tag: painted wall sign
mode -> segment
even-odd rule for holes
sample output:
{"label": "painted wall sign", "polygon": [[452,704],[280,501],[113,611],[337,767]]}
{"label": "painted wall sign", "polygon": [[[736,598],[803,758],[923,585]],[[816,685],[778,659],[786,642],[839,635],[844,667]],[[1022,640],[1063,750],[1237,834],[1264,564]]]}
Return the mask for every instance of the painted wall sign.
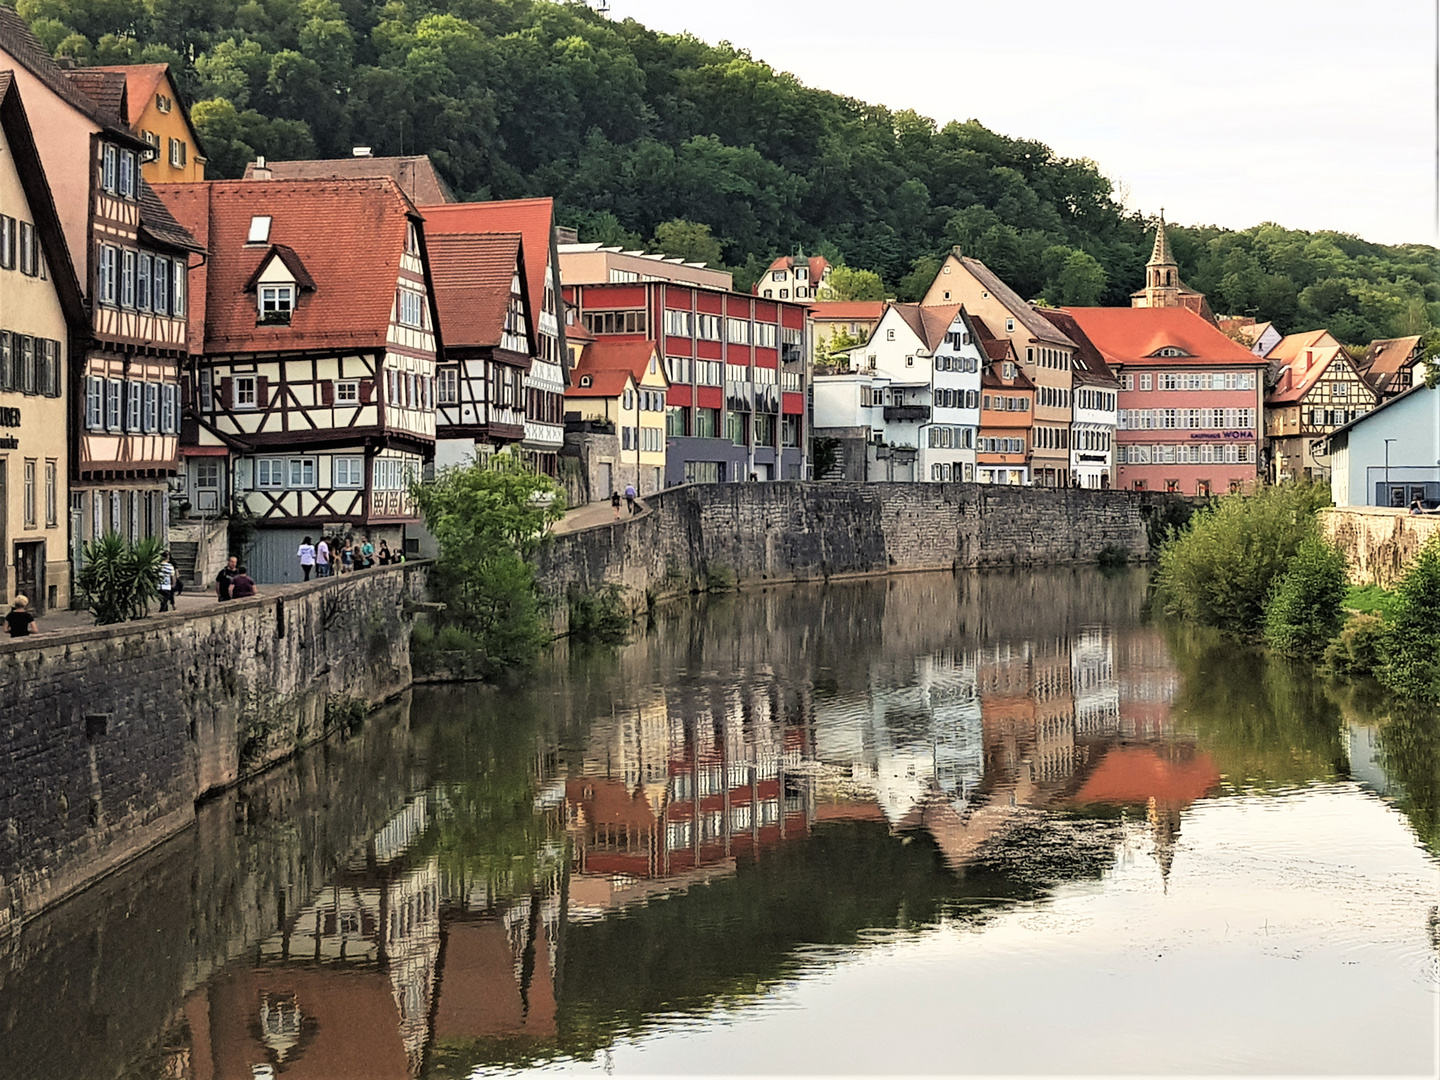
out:
{"label": "painted wall sign", "polygon": [[0,427],[8,427],[12,428],[21,426],[21,410],[17,407],[0,407]]}

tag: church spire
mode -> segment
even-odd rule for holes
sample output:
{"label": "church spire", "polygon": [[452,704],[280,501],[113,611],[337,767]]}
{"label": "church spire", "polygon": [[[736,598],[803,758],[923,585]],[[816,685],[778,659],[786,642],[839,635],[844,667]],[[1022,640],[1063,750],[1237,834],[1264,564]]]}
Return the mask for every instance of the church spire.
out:
{"label": "church spire", "polygon": [[1164,216],[1163,207],[1160,212],[1152,254],[1146,266],[1178,266],[1170,249]]}

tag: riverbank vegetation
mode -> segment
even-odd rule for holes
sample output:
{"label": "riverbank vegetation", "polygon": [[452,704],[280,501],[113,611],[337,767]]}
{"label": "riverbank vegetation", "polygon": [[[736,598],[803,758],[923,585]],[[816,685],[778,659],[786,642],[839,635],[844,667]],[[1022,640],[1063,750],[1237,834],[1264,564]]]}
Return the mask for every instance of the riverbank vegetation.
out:
{"label": "riverbank vegetation", "polygon": [[1404,706],[1440,705],[1440,538],[1429,541],[1393,590],[1349,587],[1343,556],[1320,535],[1316,512],[1329,503],[1328,491],[1317,485],[1302,483],[1265,488],[1255,494],[1227,496],[1200,512],[1161,549],[1155,580],[1156,598],[1166,613],[1222,632],[1235,639],[1262,642],[1283,655],[1322,663],[1326,673],[1349,679],[1375,679]]}
{"label": "riverbank vegetation", "polygon": [[481,462],[440,471],[433,481],[415,483],[411,492],[427,526],[438,542],[439,552],[430,580],[434,597],[446,606],[435,617],[435,624],[416,639],[422,667],[434,652],[454,651],[483,655],[482,672],[489,677],[528,666],[552,637],[535,581],[532,557],[553,523],[564,515],[564,494],[553,480],[533,472],[511,454],[501,453]]}

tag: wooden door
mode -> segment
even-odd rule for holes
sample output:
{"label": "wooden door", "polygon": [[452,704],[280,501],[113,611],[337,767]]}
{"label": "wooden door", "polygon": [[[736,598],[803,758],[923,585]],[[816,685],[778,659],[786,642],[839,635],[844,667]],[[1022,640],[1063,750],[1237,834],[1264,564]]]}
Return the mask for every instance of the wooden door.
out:
{"label": "wooden door", "polygon": [[15,543],[15,562],[16,572],[15,593],[27,596],[30,601],[30,611],[37,616],[43,612],[45,599],[44,588],[44,549],[45,545],[43,541]]}

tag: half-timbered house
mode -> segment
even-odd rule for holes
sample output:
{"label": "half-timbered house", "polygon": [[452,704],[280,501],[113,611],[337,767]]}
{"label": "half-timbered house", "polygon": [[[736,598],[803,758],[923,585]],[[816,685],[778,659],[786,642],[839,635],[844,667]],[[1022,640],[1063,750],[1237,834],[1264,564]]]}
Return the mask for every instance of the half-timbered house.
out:
{"label": "half-timbered house", "polygon": [[204,352],[194,367],[185,428],[189,497],[197,510],[210,505],[253,516],[259,532],[249,556],[257,581],[298,580],[296,549],[303,536],[367,536],[396,550],[415,537],[419,521],[408,487],[434,455],[437,324],[420,215],[392,178],[358,180],[217,182],[165,185],[164,200],[206,243],[207,261],[197,272],[196,326],[203,324]]}
{"label": "half-timbered house", "polygon": [[1321,344],[1298,348],[1286,359],[1265,402],[1265,429],[1270,451],[1270,480],[1275,482],[1305,478],[1321,480],[1330,479],[1329,434],[1377,406],[1377,393],[1363,378],[1357,365],[1342,344]]}
{"label": "half-timbered house", "polygon": [[522,443],[525,433],[526,378],[535,350],[535,329],[525,297],[525,264],[523,240],[519,233],[473,234],[453,233],[430,236],[428,243],[437,309],[445,332],[443,351],[437,375],[437,466],[453,466]]}

